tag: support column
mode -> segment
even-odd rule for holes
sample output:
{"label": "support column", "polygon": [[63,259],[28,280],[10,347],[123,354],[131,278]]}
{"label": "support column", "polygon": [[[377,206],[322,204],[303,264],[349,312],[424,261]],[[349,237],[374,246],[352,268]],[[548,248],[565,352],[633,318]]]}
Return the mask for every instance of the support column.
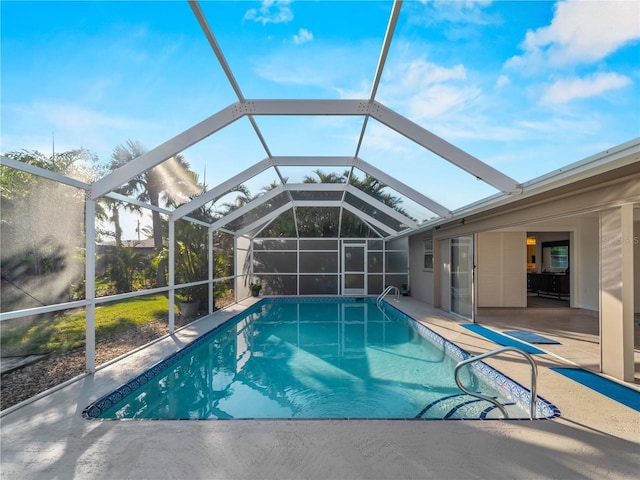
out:
{"label": "support column", "polygon": [[95,372],[96,355],[95,318],[95,212],[96,201],[91,199],[86,194],[85,203],[85,299],[87,303],[85,309],[85,354],[86,372],[91,373]]}
{"label": "support column", "polygon": [[210,226],[208,229],[208,253],[207,257],[208,261],[208,277],[209,283],[207,284],[208,292],[208,313],[211,314],[213,313],[215,306],[215,296],[214,298],[215,284],[213,283],[214,277],[214,265],[213,234],[213,230]]}
{"label": "support column", "polygon": [[633,273],[633,205],[629,204],[600,212],[600,336],[601,358],[601,372],[624,381],[634,381],[634,365],[633,336],[634,332],[633,317],[634,298]]}
{"label": "support column", "polygon": [[168,263],[169,297],[168,313],[169,333],[174,335],[175,331],[175,221],[170,219],[168,224],[169,230],[169,248]]}

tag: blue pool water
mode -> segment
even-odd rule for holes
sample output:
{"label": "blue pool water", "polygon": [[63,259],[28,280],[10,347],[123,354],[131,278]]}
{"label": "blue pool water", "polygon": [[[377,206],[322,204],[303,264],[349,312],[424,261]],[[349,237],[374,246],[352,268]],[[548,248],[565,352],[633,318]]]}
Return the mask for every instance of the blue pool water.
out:
{"label": "blue pool water", "polygon": [[[400,419],[429,418],[502,418],[490,403],[463,394],[455,384],[453,369],[466,355],[463,351],[389,305],[380,310],[372,299],[287,299],[265,299],[85,409],[84,416],[88,418],[117,419],[129,418],[150,419],[317,418],[377,418]],[[484,364],[463,371],[463,383],[506,404],[511,418],[528,418],[528,391]],[[538,418],[555,416],[554,408],[543,400],[538,400]]]}

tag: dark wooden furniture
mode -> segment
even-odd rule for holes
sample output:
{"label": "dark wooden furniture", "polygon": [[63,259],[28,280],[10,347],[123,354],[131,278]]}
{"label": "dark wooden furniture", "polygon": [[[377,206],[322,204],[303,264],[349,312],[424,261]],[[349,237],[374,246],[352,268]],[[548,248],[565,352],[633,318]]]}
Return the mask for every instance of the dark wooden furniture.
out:
{"label": "dark wooden furniture", "polygon": [[570,296],[570,277],[566,274],[542,273],[527,273],[527,285],[528,291],[536,293],[538,295],[552,296],[561,299],[561,298]]}

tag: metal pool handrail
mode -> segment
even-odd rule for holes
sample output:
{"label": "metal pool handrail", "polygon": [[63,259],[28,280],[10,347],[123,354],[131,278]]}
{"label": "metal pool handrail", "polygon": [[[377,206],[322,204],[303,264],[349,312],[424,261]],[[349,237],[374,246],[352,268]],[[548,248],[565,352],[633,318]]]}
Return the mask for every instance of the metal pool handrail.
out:
{"label": "metal pool handrail", "polygon": [[456,383],[461,390],[470,395],[487,401],[498,407],[503,414],[505,418],[509,418],[508,413],[503,405],[496,400],[480,393],[472,392],[465,387],[461,382],[458,375],[460,369],[464,366],[483,359],[497,355],[506,351],[511,351],[516,352],[524,356],[531,366],[531,387],[530,391],[531,395],[530,404],[530,419],[533,420],[535,416],[537,393],[537,366],[533,357],[527,352],[519,348],[511,346],[504,346],[497,349],[469,358],[458,363],[454,370],[454,375]]}
{"label": "metal pool handrail", "polygon": [[395,290],[396,292],[396,301],[399,301],[400,290],[396,287],[392,285],[386,287],[384,291],[378,296],[376,300],[376,304],[379,306],[386,295],[390,293],[391,291]]}

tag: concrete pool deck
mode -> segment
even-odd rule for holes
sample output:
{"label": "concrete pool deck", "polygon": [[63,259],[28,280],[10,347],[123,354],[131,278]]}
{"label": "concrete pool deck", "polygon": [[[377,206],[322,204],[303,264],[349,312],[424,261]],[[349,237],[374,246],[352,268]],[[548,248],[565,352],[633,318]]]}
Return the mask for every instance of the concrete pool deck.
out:
{"label": "concrete pool deck", "polygon": [[[86,406],[195,338],[249,306],[255,299],[248,300],[202,319],[141,350],[36,401],[1,417],[0,435],[1,474],[3,479],[49,479],[54,478],[107,479],[167,478],[186,479],[502,479],[558,478],[605,479],[636,478],[640,463],[640,413],[551,371],[548,367],[597,363],[599,344],[592,342],[591,332],[568,336],[560,327],[561,312],[539,313],[539,320],[525,312],[482,312],[478,322],[496,330],[526,328],[562,341],[561,345],[536,345],[548,354],[536,355],[539,371],[538,394],[558,407],[562,416],[551,420],[478,421],[330,420],[88,421],[80,415]],[[408,297],[402,297],[398,303],[391,303],[471,353],[482,353],[497,346],[461,327],[461,320]],[[529,389],[530,367],[519,355],[508,353],[486,361]]]}

